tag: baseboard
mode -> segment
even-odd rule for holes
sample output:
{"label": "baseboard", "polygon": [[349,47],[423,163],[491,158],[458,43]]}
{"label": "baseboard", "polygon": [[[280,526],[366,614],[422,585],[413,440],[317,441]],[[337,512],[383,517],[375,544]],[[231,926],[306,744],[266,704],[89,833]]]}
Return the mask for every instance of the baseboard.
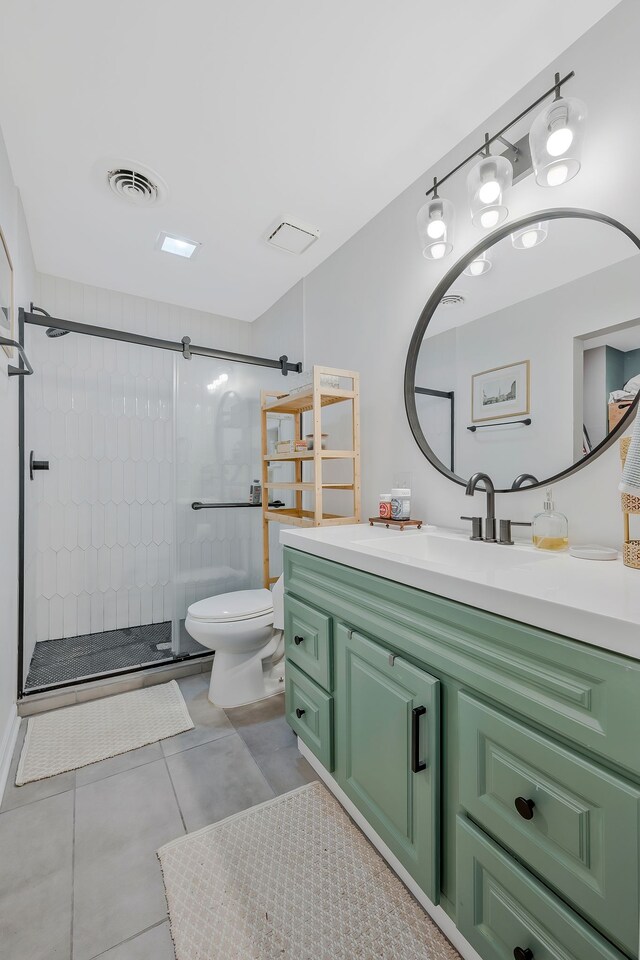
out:
{"label": "baseboard", "polygon": [[433,904],[384,842],[377,834],[334,779],[304,743],[298,738],[298,750],[309,763],[338,800],[365,835],[371,842],[435,923],[458,951],[464,960],[483,960],[480,956],[460,933],[452,920],[442,908]]}
{"label": "baseboard", "polygon": [[0,744],[0,805],[3,798],[19,729],[20,721],[15,703],[13,704],[8,717]]}

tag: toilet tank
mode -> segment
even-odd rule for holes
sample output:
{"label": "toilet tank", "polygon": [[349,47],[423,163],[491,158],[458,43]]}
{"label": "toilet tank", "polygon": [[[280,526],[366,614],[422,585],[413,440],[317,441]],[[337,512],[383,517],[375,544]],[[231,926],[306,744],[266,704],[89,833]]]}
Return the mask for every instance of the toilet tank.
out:
{"label": "toilet tank", "polygon": [[272,587],[273,607],[273,625],[276,630],[284,630],[284,579],[282,574]]}

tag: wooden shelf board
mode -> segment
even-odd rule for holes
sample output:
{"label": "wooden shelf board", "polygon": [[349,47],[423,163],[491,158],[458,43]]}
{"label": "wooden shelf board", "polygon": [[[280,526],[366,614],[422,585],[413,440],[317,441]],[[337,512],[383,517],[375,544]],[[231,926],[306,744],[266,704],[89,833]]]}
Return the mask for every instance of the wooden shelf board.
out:
{"label": "wooden shelf board", "polygon": [[[271,482],[265,483],[265,488],[270,489],[274,489],[300,491],[314,492],[316,488],[314,482]],[[353,483],[321,483],[322,489],[345,490],[351,490],[355,487]]]}
{"label": "wooden shelf board", "polygon": [[274,521],[293,525],[309,527],[320,525],[333,525],[337,523],[352,523],[356,521],[352,518],[346,518],[331,514],[323,514],[322,520],[316,522],[314,512],[306,510],[299,510],[292,508],[279,508],[281,509],[265,511],[264,520]]}
{"label": "wooden shelf board", "polygon": [[[273,454],[264,456],[264,460],[268,462],[290,461],[294,462],[300,460],[314,460],[314,450],[301,451],[303,452],[284,454]],[[322,450],[320,454],[320,459],[354,459],[356,455],[354,451],[338,450]]]}
{"label": "wooden shelf board", "polygon": [[[300,413],[307,412],[313,409],[313,388],[311,384],[308,389],[295,394],[273,400],[264,404],[262,408],[265,413]],[[356,393],[352,390],[332,389],[325,389],[320,392],[322,407],[341,402],[354,399]]]}

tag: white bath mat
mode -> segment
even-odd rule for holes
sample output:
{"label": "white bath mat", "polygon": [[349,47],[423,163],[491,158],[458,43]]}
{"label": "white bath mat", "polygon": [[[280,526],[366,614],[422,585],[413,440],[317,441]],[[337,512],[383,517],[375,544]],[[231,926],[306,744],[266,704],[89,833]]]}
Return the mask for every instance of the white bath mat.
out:
{"label": "white bath mat", "polygon": [[323,785],[315,782],[164,845],[159,851],[177,960],[424,960],[461,960],[456,951]]}
{"label": "white bath mat", "polygon": [[43,779],[118,755],[193,728],[194,726],[177,682],[165,683],[56,710],[29,718],[27,731],[16,776],[16,786]]}

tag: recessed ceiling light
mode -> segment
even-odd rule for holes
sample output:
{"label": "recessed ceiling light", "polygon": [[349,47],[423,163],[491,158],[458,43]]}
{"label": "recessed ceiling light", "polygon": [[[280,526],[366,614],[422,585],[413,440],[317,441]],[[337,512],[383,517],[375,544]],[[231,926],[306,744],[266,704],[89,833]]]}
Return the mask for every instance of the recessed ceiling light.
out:
{"label": "recessed ceiling light", "polygon": [[156,249],[185,258],[191,259],[195,256],[201,245],[201,243],[172,235],[162,231],[156,243]]}

